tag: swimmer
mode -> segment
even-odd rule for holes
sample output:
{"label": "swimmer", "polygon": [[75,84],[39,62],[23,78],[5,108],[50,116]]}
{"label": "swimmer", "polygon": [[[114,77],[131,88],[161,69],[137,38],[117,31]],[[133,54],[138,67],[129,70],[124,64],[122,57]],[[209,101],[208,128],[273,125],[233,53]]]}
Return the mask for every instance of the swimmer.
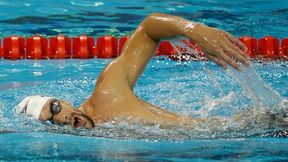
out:
{"label": "swimmer", "polygon": [[[154,54],[160,41],[166,39],[172,39],[181,36],[188,38],[198,43],[201,47],[206,57],[226,69],[228,65],[238,70],[242,70],[237,62],[249,67],[249,59],[245,53],[246,48],[240,41],[229,34],[223,31],[200,24],[189,21],[180,17],[158,13],[153,13],[145,18],[134,32],[129,38],[122,50],[121,55],[109,63],[100,74],[95,86],[93,94],[77,108],[74,108],[69,102],[50,97],[41,96],[39,95],[27,97],[16,106],[16,112],[30,116],[42,122],[49,121],[54,124],[61,125],[69,125],[74,128],[84,127],[89,129],[94,127],[95,124],[100,124],[106,122],[118,122],[125,119],[131,123],[158,124],[164,126],[175,126],[182,124],[193,125],[207,120],[201,119],[196,119],[174,113],[153,105],[141,99],[133,93],[133,87],[147,64]],[[216,119],[210,119],[217,123],[223,124],[223,121]]]}

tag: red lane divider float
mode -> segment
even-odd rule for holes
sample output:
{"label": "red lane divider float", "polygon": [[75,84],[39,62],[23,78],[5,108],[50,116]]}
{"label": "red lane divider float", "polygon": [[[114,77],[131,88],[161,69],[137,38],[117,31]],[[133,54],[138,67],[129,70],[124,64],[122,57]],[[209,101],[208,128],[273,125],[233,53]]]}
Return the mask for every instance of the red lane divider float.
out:
{"label": "red lane divider float", "polygon": [[97,58],[114,58],[118,56],[118,39],[116,37],[106,36],[102,36],[104,37],[99,37],[97,40]]}
{"label": "red lane divider float", "polygon": [[265,36],[265,37],[258,40],[258,53],[261,54],[260,56],[268,58],[275,58],[279,57],[279,39],[274,38],[271,36]]}
{"label": "red lane divider float", "polygon": [[238,39],[247,47],[247,52],[246,52],[249,57],[254,58],[257,56],[257,40],[254,38],[248,36],[244,36]]}
{"label": "red lane divider float", "polygon": [[3,45],[3,56],[6,60],[7,59],[13,60],[20,59],[24,58],[25,52],[25,39],[22,37],[15,36],[11,36],[11,37],[4,38]]}
{"label": "red lane divider float", "polygon": [[0,39],[0,58],[4,57],[3,56],[3,52],[2,41]]}
{"label": "red lane divider float", "polygon": [[63,36],[64,35],[58,35],[58,36],[50,38],[50,45],[47,49],[48,54],[49,58],[56,59],[63,59],[70,58],[72,53],[72,47],[71,38]]}
{"label": "red lane divider float", "polygon": [[47,51],[48,43],[48,39],[40,36],[32,36],[34,37],[27,38],[26,41],[26,58],[31,59],[46,59],[48,58]]}
{"label": "red lane divider float", "polygon": [[78,58],[85,59],[94,58],[95,54],[95,50],[93,50],[94,46],[94,39],[93,37],[89,37],[85,35],[80,35],[80,36],[73,38],[72,58]]}
{"label": "red lane divider float", "polygon": [[[0,58],[14,60],[26,58],[29,59],[56,59],[77,58],[81,59],[98,58],[114,58],[119,56],[128,38],[129,37],[122,37],[118,40],[116,37],[108,36],[104,36],[97,38],[82,35],[72,38],[62,35],[55,36],[48,39],[38,35],[27,38],[16,36],[7,37],[0,41]],[[266,36],[257,40],[254,37],[244,36],[238,39],[243,42],[247,48],[247,54],[252,58],[260,58],[277,59],[288,58],[288,37],[280,40],[271,36]],[[200,60],[204,59],[204,55],[199,46],[191,40],[180,40],[179,43],[173,45],[167,41],[161,41],[156,52],[156,56],[164,55],[173,60],[179,60],[183,61],[188,60]]]}
{"label": "red lane divider float", "polygon": [[121,37],[119,41],[119,48],[118,53],[120,54],[125,44],[128,39],[128,38],[126,35],[125,37]]}
{"label": "red lane divider float", "polygon": [[280,53],[281,56],[285,56],[288,57],[288,38],[284,38],[286,39],[283,39],[281,44]]}
{"label": "red lane divider float", "polygon": [[176,55],[177,53],[177,51],[170,42],[166,41],[162,41],[162,43],[161,41],[156,52],[156,56],[164,55],[167,56]]}

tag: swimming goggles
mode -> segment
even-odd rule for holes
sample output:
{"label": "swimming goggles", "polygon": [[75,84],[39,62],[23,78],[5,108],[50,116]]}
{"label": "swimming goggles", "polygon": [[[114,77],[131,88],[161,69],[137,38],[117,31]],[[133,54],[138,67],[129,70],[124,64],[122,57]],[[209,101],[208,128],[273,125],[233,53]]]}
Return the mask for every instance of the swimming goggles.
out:
{"label": "swimming goggles", "polygon": [[49,121],[53,124],[54,124],[53,117],[60,112],[62,108],[60,102],[60,100],[53,99],[50,105],[50,111],[52,114],[51,118],[47,120]]}

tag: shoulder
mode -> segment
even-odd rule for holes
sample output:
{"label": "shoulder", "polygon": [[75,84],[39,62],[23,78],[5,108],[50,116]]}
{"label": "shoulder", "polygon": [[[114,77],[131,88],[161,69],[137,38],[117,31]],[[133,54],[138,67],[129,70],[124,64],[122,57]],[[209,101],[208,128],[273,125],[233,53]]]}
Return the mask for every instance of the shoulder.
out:
{"label": "shoulder", "polygon": [[118,87],[118,86],[123,84],[127,84],[127,79],[126,74],[123,67],[124,67],[124,63],[125,62],[121,61],[120,57],[118,57],[110,62],[104,69],[99,76],[96,83],[96,87],[95,88],[106,86],[111,87]]}

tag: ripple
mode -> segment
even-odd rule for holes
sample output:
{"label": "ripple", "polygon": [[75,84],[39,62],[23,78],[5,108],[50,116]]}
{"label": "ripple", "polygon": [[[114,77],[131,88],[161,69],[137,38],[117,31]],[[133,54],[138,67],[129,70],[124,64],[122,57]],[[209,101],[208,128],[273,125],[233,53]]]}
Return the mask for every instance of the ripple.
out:
{"label": "ripple", "polygon": [[176,9],[174,8],[166,8],[167,10],[172,11],[176,11]]}
{"label": "ripple", "polygon": [[75,6],[91,7],[98,7],[104,5],[104,3],[102,2],[97,2],[83,1],[70,1],[71,4]]}
{"label": "ripple", "polygon": [[22,71],[21,69],[10,69],[10,72],[13,73],[18,73]]}
{"label": "ripple", "polygon": [[11,1],[1,1],[0,4],[0,6],[4,6],[19,7],[28,7],[32,5],[29,3],[16,1],[15,0],[12,4]]}
{"label": "ripple", "polygon": [[7,74],[0,74],[0,77],[4,77],[3,78],[7,76]]}
{"label": "ripple", "polygon": [[44,7],[40,7],[35,10],[40,13],[51,14],[60,14],[68,12],[68,9],[62,8],[52,8],[48,7],[50,8]]}
{"label": "ripple", "polygon": [[34,74],[32,75],[37,76],[42,76],[43,75],[41,71],[36,71],[32,73]]}
{"label": "ripple", "polygon": [[89,28],[85,27],[81,27],[83,28],[70,28],[69,31],[71,33],[88,34],[94,31],[94,29],[87,27]]}
{"label": "ripple", "polygon": [[120,6],[115,8],[119,9],[130,10],[143,10],[147,8],[143,7],[128,7],[124,6],[122,7]]}

